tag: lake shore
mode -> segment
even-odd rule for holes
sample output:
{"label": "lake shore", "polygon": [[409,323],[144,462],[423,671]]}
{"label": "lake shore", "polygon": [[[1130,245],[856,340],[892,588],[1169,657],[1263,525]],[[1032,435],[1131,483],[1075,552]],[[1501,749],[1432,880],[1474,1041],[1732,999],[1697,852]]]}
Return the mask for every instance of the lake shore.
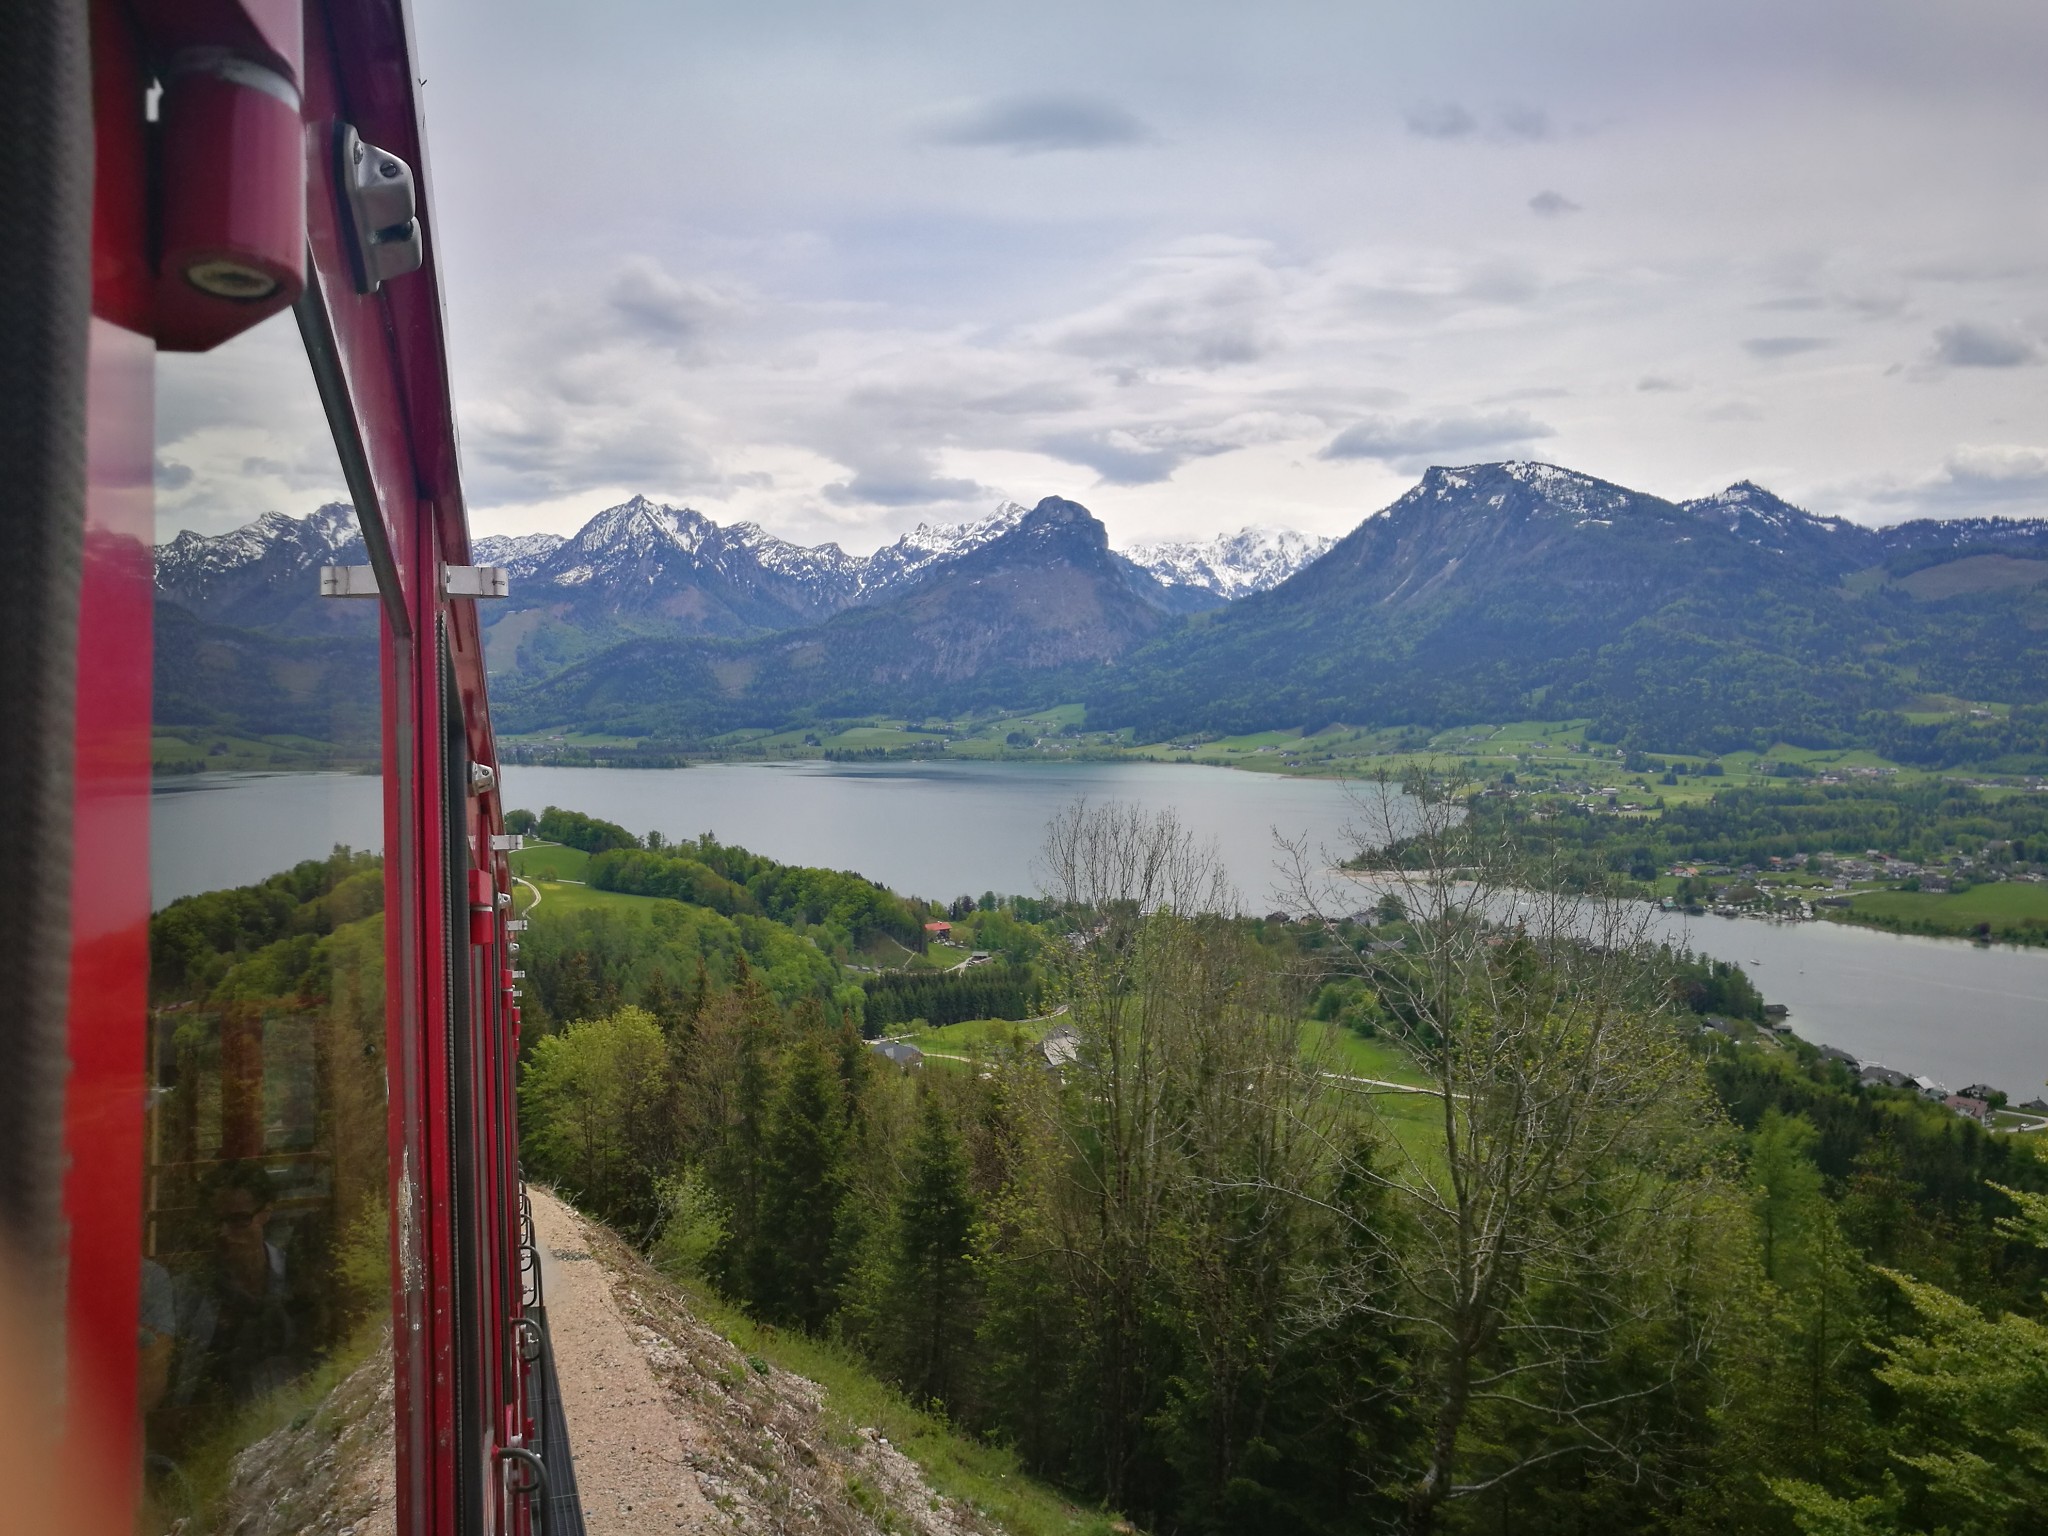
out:
{"label": "lake shore", "polygon": [[[1347,848],[1347,826],[1371,820],[1358,798],[1370,785],[1302,776],[1214,772],[1175,764],[845,763],[720,764],[639,774],[513,765],[505,769],[506,804],[538,810],[553,804],[680,840],[707,832],[778,859],[855,870],[898,890],[938,898],[1039,889],[1034,862],[1048,817],[1080,796],[1175,808],[1196,833],[1220,845],[1248,912],[1281,907],[1274,831],[1338,853]],[[1988,1081],[2021,1100],[2035,1096],[2048,1072],[2048,951],[1892,933],[1848,923],[1779,924],[1676,913],[1659,917],[1660,936],[1743,966],[1767,999],[1787,1005],[1801,1037],[1956,1083]],[[182,775],[157,782],[152,829],[154,900],[257,881],[301,859],[324,857],[336,843],[374,850],[382,841],[382,780],[354,774]]]}

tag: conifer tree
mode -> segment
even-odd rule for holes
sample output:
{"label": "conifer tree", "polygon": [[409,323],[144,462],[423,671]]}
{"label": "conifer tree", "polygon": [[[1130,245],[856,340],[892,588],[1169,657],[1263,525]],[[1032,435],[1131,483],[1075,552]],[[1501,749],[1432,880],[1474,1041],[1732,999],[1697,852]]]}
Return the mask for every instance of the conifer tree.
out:
{"label": "conifer tree", "polygon": [[896,1329],[903,1385],[919,1400],[950,1402],[957,1396],[962,1359],[974,1332],[973,1238],[976,1213],[966,1149],[939,1094],[927,1088],[921,1095],[920,1125],[912,1147],[908,1178],[897,1205],[893,1284],[899,1307]]}
{"label": "conifer tree", "polygon": [[639,1004],[655,1021],[664,1036],[673,1040],[684,1021],[680,1003],[664,969],[656,968],[642,986]]}
{"label": "conifer tree", "polygon": [[697,959],[696,971],[686,1006],[688,1018],[693,1025],[702,1018],[709,999],[711,990],[707,962],[700,949]]}
{"label": "conifer tree", "polygon": [[766,1316],[816,1330],[830,1316],[836,1305],[839,1276],[838,1219],[847,1184],[845,1096],[833,1054],[815,1032],[799,1040],[788,1056],[763,1145],[758,1230],[750,1267],[752,1298]]}

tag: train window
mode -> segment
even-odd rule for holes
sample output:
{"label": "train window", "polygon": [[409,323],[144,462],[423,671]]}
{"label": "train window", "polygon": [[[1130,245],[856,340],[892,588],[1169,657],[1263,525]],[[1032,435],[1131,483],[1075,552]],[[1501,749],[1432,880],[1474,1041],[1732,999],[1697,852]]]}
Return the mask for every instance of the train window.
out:
{"label": "train window", "polygon": [[297,1529],[291,1510],[345,1524],[349,1508],[390,1507],[393,1463],[389,1171],[386,1096],[386,937],[378,602],[320,598],[319,567],[366,561],[297,331],[284,315],[210,354],[161,357],[158,375],[158,522],[147,1114],[139,1335],[145,1530],[224,1530],[262,1509],[262,1529]]}

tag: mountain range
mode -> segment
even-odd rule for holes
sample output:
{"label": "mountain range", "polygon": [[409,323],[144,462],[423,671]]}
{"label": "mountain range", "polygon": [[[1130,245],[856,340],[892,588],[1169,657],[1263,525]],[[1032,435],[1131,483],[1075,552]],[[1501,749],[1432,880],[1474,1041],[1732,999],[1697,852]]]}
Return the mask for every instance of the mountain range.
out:
{"label": "mountain range", "polygon": [[[511,568],[513,597],[486,611],[500,720],[514,730],[572,729],[688,743],[743,726],[769,727],[862,714],[907,716],[1084,699],[1091,726],[1134,728],[1141,739],[1283,727],[1589,717],[1602,737],[1672,751],[1853,740],[1904,751],[1923,738],[1969,736],[1980,759],[2028,732],[2048,693],[2048,522],[2028,518],[1919,521],[1879,530],[1809,513],[1746,481],[1697,500],[1669,501],[1552,465],[1512,462],[1431,469],[1411,491],[1336,542],[1251,529],[1205,542],[1110,549],[1104,526],[1080,504],[1054,497],[957,527],[922,527],[868,556],[799,545],[638,497],[596,515],[572,538],[478,539],[474,559]],[[184,533],[158,550],[159,597],[202,624],[283,635],[319,634],[343,621],[312,597],[310,566],[349,559],[354,536],[344,507],[296,520],[273,516],[217,540]],[[1929,722],[1960,698],[2020,706],[1961,727]]]}
{"label": "mountain range", "polygon": [[[702,514],[637,496],[597,513],[574,535],[485,536],[474,541],[472,560],[508,569],[512,596],[484,614],[492,666],[500,675],[542,674],[626,640],[645,637],[745,637],[800,628],[849,610],[888,601],[1020,527],[1028,509],[1006,502],[985,518],[958,525],[924,524],[868,555],[850,555],[834,543],[806,547],[777,538],[751,522],[722,525]],[[275,513],[217,538],[184,531],[156,551],[158,596],[206,622],[296,634],[326,634],[350,624],[352,616],[316,599],[313,572],[320,566],[366,559],[350,507],[336,502],[298,519]],[[1248,528],[1201,543],[1155,543],[1110,556],[1148,604],[1170,614],[1200,611],[1276,584],[1318,556],[1332,541],[1289,531]]]}
{"label": "mountain range", "polygon": [[1135,727],[1141,737],[1334,723],[1427,724],[1589,716],[1599,738],[1666,750],[1720,751],[1775,743],[1901,745],[1913,714],[1939,713],[1956,698],[2035,706],[2048,698],[2048,525],[2036,518],[1909,522],[1878,530],[1810,514],[1746,480],[1705,498],[1672,502],[1555,466],[1516,462],[1430,469],[1415,487],[1286,582],[1146,645],[1082,688],[1091,719]]}

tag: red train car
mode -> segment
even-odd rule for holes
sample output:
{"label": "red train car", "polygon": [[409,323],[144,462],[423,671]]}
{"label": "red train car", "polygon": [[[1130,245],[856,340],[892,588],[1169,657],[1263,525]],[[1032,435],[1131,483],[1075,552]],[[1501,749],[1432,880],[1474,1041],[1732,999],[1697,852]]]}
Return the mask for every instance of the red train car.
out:
{"label": "red train car", "polygon": [[[16,962],[0,1055],[0,1234],[15,1355],[49,1368],[50,1412],[18,1373],[0,1415],[25,1417],[50,1443],[15,1450],[58,1482],[75,1529],[201,1528],[255,1480],[305,1483],[276,1438],[321,1394],[368,1393],[372,1443],[357,1460],[406,1533],[563,1529],[578,1524],[559,1411],[550,1441],[545,1316],[519,1178],[514,1086],[519,1027],[509,871],[477,613],[503,579],[471,562],[451,403],[434,223],[408,15],[392,0],[20,0],[0,30],[14,224],[0,319],[7,513],[0,523],[6,668],[0,911]],[[323,577],[375,635],[377,700],[336,700],[377,721],[375,777],[327,775],[337,793],[381,785],[381,847],[305,860],[246,820],[214,835],[259,867],[274,842],[276,873],[163,902],[164,851],[152,884],[152,731],[154,383],[161,353],[207,353],[258,327],[296,325],[361,532],[366,562]]]}

